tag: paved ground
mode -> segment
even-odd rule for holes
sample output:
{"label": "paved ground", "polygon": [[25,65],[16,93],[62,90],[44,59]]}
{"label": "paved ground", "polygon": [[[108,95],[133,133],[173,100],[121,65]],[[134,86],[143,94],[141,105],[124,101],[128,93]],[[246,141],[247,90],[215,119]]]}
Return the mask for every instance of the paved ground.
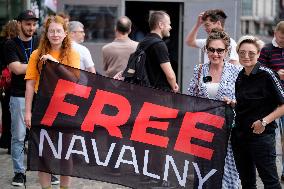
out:
{"label": "paved ground", "polygon": [[[12,166],[11,156],[7,154],[7,150],[1,149],[0,147],[0,189],[16,189],[25,188],[23,187],[13,187],[11,184],[11,180],[13,175]],[[111,184],[97,181],[93,181],[84,179],[76,178],[72,178],[72,180],[71,189],[128,189],[128,188],[118,185]],[[40,187],[38,180],[37,172],[27,172],[27,179],[26,188],[29,189],[39,189]],[[277,151],[277,165],[279,174],[280,174],[282,167],[281,163],[282,159],[280,139],[279,134],[277,138],[277,143],[276,147]],[[259,178],[256,185],[258,185],[258,189],[262,189],[264,188],[262,183]],[[59,187],[57,186],[53,186],[53,189],[59,189]],[[284,182],[282,182],[282,188],[284,189]],[[0,109],[0,115],[1,113],[1,107]]]}
{"label": "paved ground", "polygon": [[[3,189],[13,189],[22,188],[20,187],[15,187],[11,186],[11,179],[13,175],[11,157],[7,154],[7,150],[1,149],[0,150],[0,188]],[[126,189],[126,187],[96,181],[92,181],[83,179],[76,178],[72,178],[72,189]],[[28,172],[27,175],[27,184],[26,188],[29,189],[39,189],[40,187],[38,180],[37,173],[35,172]],[[277,160],[277,164],[280,172],[281,166],[281,157],[279,153]],[[264,188],[261,182],[262,181],[258,181],[258,188],[260,189]],[[58,189],[60,187],[56,186],[52,188],[54,189]],[[282,182],[282,188],[284,188],[284,182]]]}
{"label": "paved ground", "polygon": [[[0,147],[0,188],[3,189],[20,189],[25,187],[14,187],[11,185],[12,175],[13,177],[12,165],[11,156],[7,154],[7,150],[1,149]],[[126,189],[128,188],[121,186],[97,181],[85,180],[87,179],[72,178],[72,185],[71,189]],[[39,186],[37,172],[33,172],[29,171],[28,173],[27,171],[27,179],[26,188],[29,189],[40,189],[40,184]],[[53,189],[59,189],[59,186],[53,186]]]}

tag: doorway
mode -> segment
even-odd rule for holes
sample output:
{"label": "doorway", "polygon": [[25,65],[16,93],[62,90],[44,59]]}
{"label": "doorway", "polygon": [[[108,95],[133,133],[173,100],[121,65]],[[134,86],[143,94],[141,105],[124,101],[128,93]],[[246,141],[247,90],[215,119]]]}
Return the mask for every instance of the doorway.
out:
{"label": "doorway", "polygon": [[131,19],[133,25],[131,35],[130,33],[130,38],[137,41],[141,41],[148,32],[149,34],[149,28],[148,24],[149,12],[155,10],[162,10],[166,12],[170,15],[172,29],[169,34],[171,34],[169,38],[163,38],[166,43],[169,51],[171,64],[176,74],[179,87],[182,82],[182,74],[181,70],[182,66],[181,64],[182,58],[183,32],[183,3],[177,2],[157,2],[125,1],[125,15]]}

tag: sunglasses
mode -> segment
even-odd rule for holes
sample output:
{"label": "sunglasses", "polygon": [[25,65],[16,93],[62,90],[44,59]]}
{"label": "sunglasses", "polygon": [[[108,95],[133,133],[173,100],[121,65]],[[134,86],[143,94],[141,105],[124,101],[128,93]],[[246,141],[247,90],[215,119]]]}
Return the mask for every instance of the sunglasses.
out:
{"label": "sunglasses", "polygon": [[251,59],[255,58],[255,57],[257,54],[251,51],[248,52],[244,51],[239,51],[238,54],[240,58],[246,58],[247,53],[250,60]]}
{"label": "sunglasses", "polygon": [[221,48],[217,48],[217,49],[210,47],[208,47],[207,50],[208,54],[214,54],[216,51],[218,55],[220,55],[224,53],[225,51],[225,49]]}

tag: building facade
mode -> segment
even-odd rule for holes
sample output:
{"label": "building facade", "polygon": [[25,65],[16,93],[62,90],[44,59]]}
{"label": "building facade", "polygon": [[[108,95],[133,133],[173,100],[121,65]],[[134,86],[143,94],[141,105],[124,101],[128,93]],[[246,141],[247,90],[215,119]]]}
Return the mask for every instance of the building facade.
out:
{"label": "building facade", "polygon": [[[194,67],[198,62],[198,50],[187,46],[184,41],[184,39],[195,23],[198,15],[201,12],[208,9],[219,8],[223,9],[228,15],[225,28],[232,38],[237,39],[240,35],[240,24],[239,20],[240,16],[240,4],[239,0],[95,0],[97,1],[89,0],[62,0],[58,2],[57,11],[63,11],[67,13],[71,16],[71,20],[79,20],[85,25],[86,37],[85,45],[89,48],[93,55],[97,70],[102,74],[102,59],[101,50],[103,45],[113,40],[114,36],[114,28],[117,18],[123,15],[129,16],[133,23],[133,31],[130,37],[135,40],[139,41],[143,38],[145,34],[149,32],[147,20],[150,12],[154,10],[165,10],[171,17],[172,28],[170,38],[165,39],[169,49],[171,62],[176,73],[179,85],[181,86],[182,92],[186,93],[188,83],[192,76]],[[206,33],[201,29],[198,37],[206,37]]]}
{"label": "building facade", "polygon": [[275,20],[279,15],[279,5],[280,1],[278,0],[242,0],[242,5],[241,3],[242,8],[241,19],[241,32],[242,34],[263,35],[272,35],[272,31]]}
{"label": "building facade", "polygon": [[29,9],[31,9],[35,11],[36,15],[39,15],[39,6],[37,5],[41,5],[41,1],[39,0],[0,0],[0,26],[4,26],[7,21],[12,19],[16,19],[19,13],[24,10]]}
{"label": "building facade", "polygon": [[[171,36],[165,40],[169,49],[171,62],[177,75],[178,82],[182,90],[181,92],[186,93],[188,83],[192,76],[194,66],[199,63],[199,54],[197,49],[191,48],[185,44],[184,39],[195,23],[199,13],[208,9],[219,8],[224,10],[228,16],[225,27],[226,30],[236,41],[240,35],[240,10],[241,4],[239,0],[94,0],[57,0],[57,7],[57,12],[62,11],[67,13],[71,16],[71,20],[77,20],[82,22],[85,26],[86,37],[85,44],[90,50],[95,61],[97,71],[103,74],[102,67],[102,46],[112,41],[114,37],[114,28],[117,18],[123,15],[129,16],[133,23],[133,31],[130,36],[133,39],[139,41],[149,32],[147,20],[150,12],[154,10],[164,10],[170,15],[172,25]],[[10,19],[14,19],[23,9],[33,9],[40,18],[39,25],[44,19],[44,15],[49,12],[45,6],[47,1],[35,0],[0,0],[0,27]],[[200,38],[206,38],[206,33],[201,29],[197,36]],[[54,2],[56,0],[48,0]]]}

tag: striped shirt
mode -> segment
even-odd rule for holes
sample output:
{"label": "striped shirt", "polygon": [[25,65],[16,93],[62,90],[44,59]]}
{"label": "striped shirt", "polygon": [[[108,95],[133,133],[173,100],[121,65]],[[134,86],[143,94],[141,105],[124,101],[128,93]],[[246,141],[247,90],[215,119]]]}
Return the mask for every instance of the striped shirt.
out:
{"label": "striped shirt", "polygon": [[[260,53],[260,57],[258,59],[259,62],[276,72],[280,69],[284,69],[284,49],[279,47],[278,46],[275,40],[274,38],[272,42],[266,45],[262,49]],[[281,80],[281,83],[284,84],[284,80]]]}

